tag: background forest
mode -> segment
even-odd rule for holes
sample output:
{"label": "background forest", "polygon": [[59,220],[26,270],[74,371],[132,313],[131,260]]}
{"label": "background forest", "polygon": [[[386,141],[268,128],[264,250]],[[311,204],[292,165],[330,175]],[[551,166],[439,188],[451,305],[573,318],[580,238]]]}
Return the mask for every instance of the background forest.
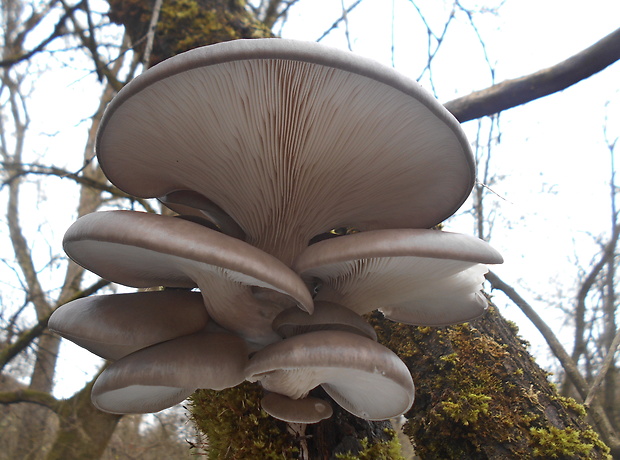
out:
{"label": "background forest", "polygon": [[[210,394],[197,395],[192,402],[148,417],[103,414],[90,405],[89,389],[104,362],[46,331],[47,320],[56,307],[78,297],[127,290],[98,278],[66,260],[61,245],[63,232],[79,216],[103,209],[131,209],[158,213],[158,202],[130,197],[107,182],[94,159],[94,139],[104,108],[124,84],[157,62],[191,48],[230,39],[274,36],[319,42],[371,57],[419,81],[462,122],[477,158],[478,182],[470,199],[444,227],[486,239],[504,255],[505,263],[487,276],[491,312],[470,325],[447,328],[400,328],[372,318],[383,342],[400,355],[411,369],[417,388],[416,403],[405,419],[400,446],[377,434],[385,425],[364,425],[348,420],[354,458],[395,458],[397,450],[412,459],[412,445],[421,458],[595,458],[620,457],[620,397],[617,393],[618,304],[617,243],[620,232],[616,199],[615,161],[620,133],[620,36],[620,6],[614,0],[576,1],[341,0],[110,0],[50,1],[2,0],[0,115],[0,202],[3,210],[0,227],[0,459],[69,458],[185,458],[200,453],[215,458],[261,458],[252,449],[282,458],[299,455],[298,440],[281,425],[249,428],[237,421],[213,417],[223,407],[257,400],[251,387],[209,407]],[[317,445],[310,458],[335,458],[342,440]],[[407,355],[405,344],[419,345],[419,354]],[[538,365],[531,361],[523,341],[527,341]],[[247,447],[235,431],[255,443]],[[453,449],[438,446],[451,439]]]}

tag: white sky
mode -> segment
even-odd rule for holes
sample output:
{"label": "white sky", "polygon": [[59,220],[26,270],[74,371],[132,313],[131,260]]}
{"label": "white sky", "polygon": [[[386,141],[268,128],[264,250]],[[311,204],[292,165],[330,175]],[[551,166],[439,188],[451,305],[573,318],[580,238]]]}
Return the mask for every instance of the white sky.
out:
{"label": "white sky", "polygon": [[[560,329],[561,313],[534,299],[538,296],[553,298],[560,287],[569,296],[576,276],[575,252],[582,266],[587,266],[597,248],[592,243],[593,237],[607,232],[609,227],[608,205],[609,152],[603,142],[603,123],[607,115],[609,138],[620,136],[620,64],[616,63],[601,73],[560,93],[505,112],[501,116],[502,142],[493,149],[494,173],[507,177],[492,188],[504,199],[494,198],[500,214],[490,242],[504,254],[505,264],[494,269],[505,281],[518,287],[548,321],[553,321],[564,338],[570,337],[570,328]],[[497,16],[489,15],[477,19],[477,24],[485,41],[489,58],[496,68],[496,81],[521,76],[554,64],[582,50],[618,27],[620,4],[617,0],[594,0],[587,2],[571,0],[507,0]],[[45,137],[32,147],[37,156],[71,169],[79,168],[88,122],[83,121],[94,112],[100,91],[92,88],[93,78],[77,62],[74,70],[56,79],[38,80],[35,94],[37,111],[33,115],[32,131],[58,135]],[[417,77],[426,58],[426,31],[409,0],[365,0],[348,16],[352,51],[392,65],[392,9],[394,4],[394,22],[395,68],[413,78]],[[476,37],[471,27],[463,26],[450,31],[437,58],[433,76],[438,97],[443,102],[487,86],[492,82]],[[333,0],[302,1],[291,13],[282,35],[287,38],[316,40],[340,14],[341,3]],[[57,396],[69,396],[80,387],[97,366],[91,354],[65,342],[61,364],[58,369]],[[37,234],[59,243],[63,232],[74,218],[56,211],[75,207],[66,199],[70,185],[57,180],[53,195],[48,190],[49,200],[41,203],[37,213],[47,213],[48,224]],[[545,355],[547,351],[538,335],[511,305],[502,310],[518,322],[526,339],[531,340],[535,354]],[[416,2],[428,15],[428,21],[440,28],[447,12],[429,13],[440,3],[436,0]],[[343,23],[321,43],[347,49]],[[472,233],[471,221],[458,217],[451,225],[457,232]],[[475,132],[475,121],[464,125],[471,140]],[[421,82],[430,90],[427,79]],[[462,2],[469,6],[477,2]]]}

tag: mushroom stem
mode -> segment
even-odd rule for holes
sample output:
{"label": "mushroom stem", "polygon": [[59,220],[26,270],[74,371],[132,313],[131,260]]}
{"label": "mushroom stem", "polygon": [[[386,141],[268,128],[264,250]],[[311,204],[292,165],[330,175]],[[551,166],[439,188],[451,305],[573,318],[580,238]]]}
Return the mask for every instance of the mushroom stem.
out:
{"label": "mushroom stem", "polygon": [[209,273],[201,273],[197,282],[201,289],[208,314],[222,327],[241,336],[249,342],[263,346],[281,340],[271,327],[273,320],[284,308],[276,303],[254,297],[250,286]]}

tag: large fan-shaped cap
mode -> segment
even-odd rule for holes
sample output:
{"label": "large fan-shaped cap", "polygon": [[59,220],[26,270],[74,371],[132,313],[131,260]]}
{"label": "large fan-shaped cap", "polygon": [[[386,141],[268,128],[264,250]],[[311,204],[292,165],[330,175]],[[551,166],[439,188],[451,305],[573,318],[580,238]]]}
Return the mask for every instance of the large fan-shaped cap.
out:
{"label": "large fan-shaped cap", "polygon": [[254,354],[250,360],[246,369],[246,378],[250,381],[259,381],[266,390],[296,399],[305,398],[310,390],[319,385],[342,407],[356,416],[370,420],[382,420],[402,414],[411,407],[414,397],[414,386],[409,371],[403,362],[389,349],[370,339],[357,334],[340,331],[316,331],[295,336],[270,345]]}
{"label": "large fan-shaped cap", "polygon": [[122,358],[111,365],[98,377],[93,387],[91,398],[96,407],[106,412],[117,413],[140,413],[157,412],[182,401],[196,389],[203,388],[218,390],[235,386],[244,380],[244,369],[247,362],[248,350],[244,340],[232,334],[200,332],[195,334],[178,338],[143,349]]}
{"label": "large fan-shaped cap", "polygon": [[497,264],[503,261],[501,255],[487,243],[471,236],[425,229],[398,229],[365,232],[322,241],[307,248],[294,263],[293,268],[310,284],[321,279],[322,287],[314,300],[326,300],[338,303],[362,315],[378,308],[390,319],[411,324],[437,326],[467,321],[480,316],[486,308],[486,299],[480,293],[487,269],[483,264]]}
{"label": "large fan-shaped cap", "polygon": [[192,50],[162,62],[130,82],[110,104],[102,121],[97,140],[97,157],[107,177],[122,190],[140,197],[164,197],[176,192],[174,205],[194,207],[196,197],[230,216],[242,229],[250,243],[290,263],[312,237],[338,227],[353,227],[363,230],[383,228],[427,228],[445,219],[459,208],[470,192],[474,182],[474,165],[468,142],[454,117],[415,82],[371,60],[313,43],[276,39],[232,41]]}
{"label": "large fan-shaped cap", "polygon": [[152,214],[128,211],[108,211],[89,214],[77,220],[68,230],[64,239],[65,252],[77,263],[106,279],[133,287],[167,286],[172,287],[200,287],[210,316],[223,326],[252,340],[269,341],[277,337],[271,330],[271,321],[284,307],[272,302],[257,300],[252,297],[249,285],[273,290],[285,295],[305,311],[312,312],[313,304],[310,293],[298,275],[274,257],[242,241],[186,220]]}
{"label": "large fan-shaped cap", "polygon": [[105,359],[115,360],[147,346],[197,332],[206,326],[208,317],[202,297],[199,293],[177,290],[93,296],[75,300],[62,306],[53,313],[48,324],[50,330]]}

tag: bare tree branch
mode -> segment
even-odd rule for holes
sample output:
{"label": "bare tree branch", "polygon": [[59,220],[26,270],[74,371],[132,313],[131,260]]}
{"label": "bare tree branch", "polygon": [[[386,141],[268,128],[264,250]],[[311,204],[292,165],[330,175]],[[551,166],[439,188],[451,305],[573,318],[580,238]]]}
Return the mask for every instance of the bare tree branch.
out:
{"label": "bare tree branch", "polygon": [[346,15],[348,14],[356,7],[360,4],[362,0],[357,0],[346,9],[343,12],[339,19],[338,19],[315,41],[319,42],[325,38],[332,30],[336,29],[341,22],[346,19]]}
{"label": "bare tree branch", "polygon": [[[36,325],[26,331],[22,332],[17,340],[7,347],[0,351],[0,371],[16,356],[25,349],[37,338],[45,331],[50,315],[51,317],[52,311],[44,317],[40,319]],[[75,294],[73,298],[69,299],[68,301],[76,300],[76,299],[89,296],[97,292],[104,287],[110,284],[110,282],[106,280],[100,280],[89,287]]]}
{"label": "bare tree branch", "polygon": [[60,406],[61,402],[55,398],[50,394],[45,392],[27,389],[20,390],[9,392],[0,392],[0,404],[7,405],[26,402],[36,404],[47,408],[55,412],[57,412]]}
{"label": "bare tree branch", "polygon": [[[115,72],[111,71],[106,64],[103,63],[97,48],[97,44],[94,38],[85,34],[83,29],[78,22],[74,14],[75,8],[70,7],[64,0],[60,0],[65,10],[66,14],[72,23],[76,34],[83,46],[89,50],[98,76],[100,81],[102,81],[104,75],[108,82],[108,84],[118,91],[122,88],[123,84],[117,78]],[[90,17],[90,11],[86,8],[84,8],[86,14]],[[92,19],[88,19],[89,23]]]}
{"label": "bare tree branch", "polygon": [[573,347],[572,358],[575,364],[586,350],[586,342],[584,336],[586,325],[585,317],[586,309],[586,299],[590,291],[594,285],[600,273],[606,265],[614,256],[618,239],[620,236],[620,226],[616,225],[609,241],[604,247],[599,260],[592,268],[580,286],[576,299],[577,300],[574,314],[575,318],[575,338]]}
{"label": "bare tree branch", "polygon": [[620,59],[620,28],[601,40],[577,54],[553,66],[520,78],[509,80],[446,103],[445,107],[461,122],[472,120],[517,106],[562,90],[604,69]]}
{"label": "bare tree branch", "polygon": [[620,343],[620,329],[618,329],[616,333],[602,365],[594,381],[591,385],[584,403],[587,407],[591,405],[607,373],[614,361],[616,352]]}
{"label": "bare tree branch", "polygon": [[[73,12],[81,7],[81,2],[76,5],[68,7],[68,11],[64,14],[56,24],[52,32],[36,46],[27,52],[0,60],[0,67],[10,67],[21,62],[29,59],[38,53],[44,50],[46,46],[56,39],[65,35],[65,22]],[[21,34],[21,40],[25,39],[25,32],[30,32],[38,22],[31,18],[33,20],[25,24],[29,27]]]}
{"label": "bare tree branch", "polygon": [[21,177],[29,175],[38,175],[55,176],[61,178],[67,178],[72,180],[79,184],[98,190],[106,192],[117,198],[125,198],[137,202],[148,212],[155,213],[155,209],[145,200],[126,193],[113,186],[99,182],[86,176],[82,175],[53,166],[49,166],[33,164],[11,165],[4,163],[1,165],[8,169],[9,167],[13,170],[11,176],[0,184],[0,189],[4,186]]}
{"label": "bare tree branch", "polygon": [[160,11],[164,0],[156,0],[151,17],[148,30],[146,37],[146,42],[145,49],[142,61],[143,71],[149,69],[150,59],[153,47],[156,29],[159,18]]}

